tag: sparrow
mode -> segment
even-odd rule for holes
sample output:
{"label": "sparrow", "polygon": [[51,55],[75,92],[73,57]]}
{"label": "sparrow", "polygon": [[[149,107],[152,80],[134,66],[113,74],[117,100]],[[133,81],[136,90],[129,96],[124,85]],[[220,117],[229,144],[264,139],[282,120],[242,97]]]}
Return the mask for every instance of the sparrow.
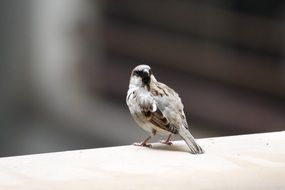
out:
{"label": "sparrow", "polygon": [[132,71],[129,83],[129,87],[126,98],[126,102],[133,118],[138,125],[150,134],[145,140],[139,143],[133,143],[137,146],[142,146],[151,147],[151,144],[148,144],[148,141],[157,134],[167,137],[165,141],[159,141],[164,144],[172,145],[172,142],[170,141],[171,135],[179,135],[187,144],[192,154],[202,154],[204,151],[191,134],[188,126],[184,112],[184,107],[178,93],[166,85],[157,81],[152,72],[150,66],[146,65],[138,65]]}

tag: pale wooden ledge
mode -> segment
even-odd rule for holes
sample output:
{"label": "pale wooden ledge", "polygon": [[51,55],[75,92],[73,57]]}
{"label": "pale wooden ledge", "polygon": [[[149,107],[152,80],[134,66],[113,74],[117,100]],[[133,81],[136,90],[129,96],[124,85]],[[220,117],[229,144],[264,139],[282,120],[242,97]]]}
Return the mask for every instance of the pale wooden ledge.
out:
{"label": "pale wooden ledge", "polygon": [[192,155],[187,152],[187,148],[184,142],[180,141],[174,142],[174,146],[168,147],[165,145],[155,144],[152,149],[132,146],[126,146],[96,149],[74,151],[44,154],[2,158],[0,160],[0,189],[8,190],[13,189],[29,190],[36,189],[61,189],[65,190],[78,189],[142,189],[146,190],[153,189],[220,189],[248,189],[252,190],[285,189],[285,132],[270,133],[214,138],[202,139],[198,141],[206,149],[206,154],[200,155]]}

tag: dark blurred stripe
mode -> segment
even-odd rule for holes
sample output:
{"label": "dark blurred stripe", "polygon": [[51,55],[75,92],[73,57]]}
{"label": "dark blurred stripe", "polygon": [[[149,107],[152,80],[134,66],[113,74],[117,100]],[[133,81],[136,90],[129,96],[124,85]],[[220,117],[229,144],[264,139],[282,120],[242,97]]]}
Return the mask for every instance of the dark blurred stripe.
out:
{"label": "dark blurred stripe", "polygon": [[124,55],[136,57],[151,62],[155,62],[159,64],[164,64],[182,70],[186,70],[190,73],[194,73],[203,76],[210,77],[214,79],[228,82],[233,84],[247,87],[266,92],[275,94],[278,96],[285,96],[285,86],[283,72],[278,66],[274,65],[274,60],[261,56],[263,55],[239,54],[231,49],[218,46],[211,44],[200,43],[199,41],[191,40],[187,40],[178,36],[165,35],[164,33],[159,33],[149,30],[144,30],[138,27],[134,28],[112,22],[106,25],[104,32],[104,41],[107,49]]}
{"label": "dark blurred stripe", "polygon": [[254,15],[242,13],[213,6],[207,4],[195,3],[188,1],[137,1],[126,0],[122,1],[108,1],[106,14],[111,14],[113,19],[115,19],[121,16],[124,20],[130,20],[136,22],[142,22],[156,26],[164,27],[166,29],[183,33],[192,33],[202,37],[222,42],[229,43],[255,49],[259,49],[279,55],[284,55],[284,48],[283,43],[279,37],[284,36],[285,28],[285,24],[284,20],[275,20],[262,17],[258,17]]}
{"label": "dark blurred stripe", "polygon": [[102,2],[103,11],[102,36],[103,53],[105,54],[104,61],[94,80],[94,87],[100,91],[109,100],[115,100],[121,105],[125,104],[125,97],[128,85],[130,72],[135,65],[142,64],[150,64],[159,80],[168,84],[179,92],[183,100],[188,118],[195,123],[200,123],[220,129],[242,133],[249,132],[261,132],[285,129],[285,100],[284,49],[285,25],[283,13],[273,11],[284,10],[284,3],[279,1],[275,4],[269,1],[226,1],[181,1],[176,0],[158,1],[107,0]]}
{"label": "dark blurred stripe", "polygon": [[[226,130],[240,132],[252,132],[281,130],[284,129],[285,117],[284,118],[285,109],[284,105],[281,105],[276,102],[266,98],[263,98],[258,95],[245,92],[207,81],[203,80],[198,80],[190,75],[182,75],[178,72],[174,72],[162,66],[157,67],[153,67],[153,71],[159,81],[167,83],[169,86],[174,88],[180,95],[185,106],[185,110],[190,122],[193,117],[194,120],[201,119],[207,122],[207,124],[215,124],[215,126],[223,127]],[[120,104],[125,104],[125,98],[129,80],[129,74],[131,69],[134,62],[126,59],[119,59],[118,57],[110,58],[107,61],[106,65],[102,67],[103,72],[98,76],[104,81],[97,84],[97,89],[101,89],[104,95],[108,95],[109,98],[114,98],[120,101]],[[129,70],[128,74],[125,73]]]}

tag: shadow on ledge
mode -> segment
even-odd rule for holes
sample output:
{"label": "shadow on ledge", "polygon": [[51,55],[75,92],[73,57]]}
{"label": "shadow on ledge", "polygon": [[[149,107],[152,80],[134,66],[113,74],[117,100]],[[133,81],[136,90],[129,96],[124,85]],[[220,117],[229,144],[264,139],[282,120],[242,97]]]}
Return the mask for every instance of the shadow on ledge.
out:
{"label": "shadow on ledge", "polygon": [[152,149],[164,151],[170,151],[185,152],[189,153],[189,151],[188,147],[180,144],[181,143],[173,142],[173,145],[169,145],[171,146],[167,145],[158,143],[153,143],[152,145]]}

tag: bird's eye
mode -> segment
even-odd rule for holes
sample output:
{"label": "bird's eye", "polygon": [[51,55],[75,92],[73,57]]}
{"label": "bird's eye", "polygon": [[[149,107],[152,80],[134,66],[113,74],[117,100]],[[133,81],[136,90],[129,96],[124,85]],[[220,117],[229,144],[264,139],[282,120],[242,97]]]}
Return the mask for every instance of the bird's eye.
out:
{"label": "bird's eye", "polygon": [[136,71],[133,72],[133,76],[140,76],[141,71],[136,70]]}

